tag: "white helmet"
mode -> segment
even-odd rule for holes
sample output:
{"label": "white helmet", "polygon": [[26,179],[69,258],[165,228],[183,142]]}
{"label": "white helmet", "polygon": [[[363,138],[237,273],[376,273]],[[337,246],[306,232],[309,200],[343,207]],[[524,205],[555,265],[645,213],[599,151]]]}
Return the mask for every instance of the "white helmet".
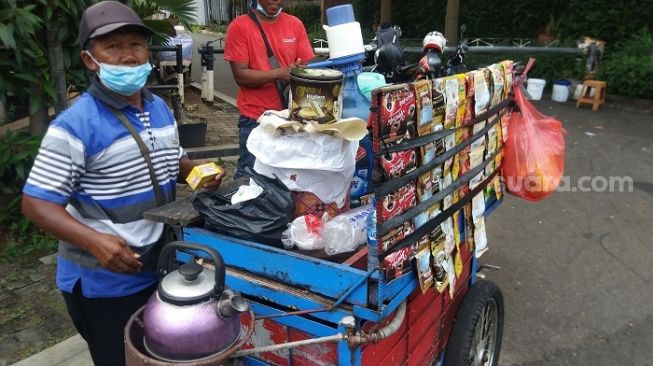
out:
{"label": "white helmet", "polygon": [[423,42],[423,49],[435,48],[439,53],[443,52],[446,45],[446,40],[442,33],[435,31],[431,31],[424,37]]}

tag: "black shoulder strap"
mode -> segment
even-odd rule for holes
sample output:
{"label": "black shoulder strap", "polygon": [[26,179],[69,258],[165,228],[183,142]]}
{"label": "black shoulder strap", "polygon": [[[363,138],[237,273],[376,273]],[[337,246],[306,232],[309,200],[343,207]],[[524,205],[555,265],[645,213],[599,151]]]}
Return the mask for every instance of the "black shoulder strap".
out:
{"label": "black shoulder strap", "polygon": [[112,107],[108,106],[129,132],[136,142],[147,165],[157,203],[157,206],[161,206],[165,204],[165,199],[162,191],[158,183],[149,151],[142,139],[131,123],[126,117],[123,112]]}
{"label": "black shoulder strap", "polygon": [[263,40],[265,44],[268,57],[272,57],[275,56],[264,31],[261,24],[253,10],[251,11],[247,14],[254,22],[257,26],[261,34]]}

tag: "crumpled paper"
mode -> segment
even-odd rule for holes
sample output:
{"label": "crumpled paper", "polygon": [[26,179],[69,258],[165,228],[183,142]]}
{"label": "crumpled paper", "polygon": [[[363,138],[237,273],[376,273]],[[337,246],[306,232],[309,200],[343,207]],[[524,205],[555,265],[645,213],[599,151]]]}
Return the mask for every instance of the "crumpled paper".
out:
{"label": "crumpled paper", "polygon": [[283,132],[306,132],[311,134],[320,133],[329,134],[339,138],[351,141],[359,141],[368,133],[367,128],[367,122],[362,119],[353,117],[349,118],[341,119],[335,122],[327,124],[319,124],[315,122],[304,124],[290,119],[289,114],[289,109],[280,111],[270,110],[264,112],[257,121],[262,128],[268,133],[274,136],[278,136]]}

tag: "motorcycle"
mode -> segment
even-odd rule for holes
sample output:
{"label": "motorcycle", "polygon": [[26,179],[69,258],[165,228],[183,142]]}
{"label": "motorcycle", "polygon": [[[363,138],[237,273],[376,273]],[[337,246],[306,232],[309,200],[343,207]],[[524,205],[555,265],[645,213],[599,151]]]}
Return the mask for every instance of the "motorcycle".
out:
{"label": "motorcycle", "polygon": [[380,27],[375,37],[371,43],[365,46],[366,55],[363,70],[383,74],[388,82],[393,83],[409,82],[422,79],[433,79],[453,75],[467,71],[465,59],[468,48],[467,42],[462,36],[467,26],[461,25],[461,37],[455,52],[444,64],[442,60],[446,44],[446,40],[442,33],[435,31],[429,32],[422,41],[424,55],[419,62],[406,65],[405,53],[400,44],[401,27],[385,25]]}
{"label": "motorcycle", "polygon": [[446,40],[440,32],[434,31],[430,32],[424,37],[423,42],[424,56],[420,59],[417,79],[433,79],[457,74],[466,72],[467,68],[465,64],[465,59],[468,48],[467,42],[462,36],[467,26],[461,25],[461,41],[458,44],[454,55],[447,61],[446,66],[442,64],[442,55],[446,45]]}

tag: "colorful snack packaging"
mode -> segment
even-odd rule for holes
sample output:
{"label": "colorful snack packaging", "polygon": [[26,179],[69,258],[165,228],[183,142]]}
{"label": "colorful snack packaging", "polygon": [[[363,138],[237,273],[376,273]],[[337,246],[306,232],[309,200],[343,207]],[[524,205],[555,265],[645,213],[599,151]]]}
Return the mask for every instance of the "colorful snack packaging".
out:
{"label": "colorful snack packaging", "polygon": [[395,252],[390,254],[384,258],[383,263],[383,267],[385,271],[385,276],[386,280],[391,280],[399,277],[410,270],[410,261],[411,247],[407,247]]}
{"label": "colorful snack packaging", "polygon": [[469,72],[463,75],[465,75],[466,92],[465,97],[466,102],[465,103],[465,112],[463,122],[464,123],[474,118],[476,114],[475,111],[475,81],[473,72]]}
{"label": "colorful snack packaging", "polygon": [[492,82],[493,88],[491,101],[490,105],[494,106],[500,103],[504,96],[504,85],[505,81],[504,79],[504,75],[501,64],[493,64],[487,67],[490,71],[492,76]]}
{"label": "colorful snack packaging", "polygon": [[[432,186],[433,184],[431,176],[431,172],[427,172],[419,177],[417,181],[417,191],[418,203],[422,203],[432,197]],[[430,219],[430,215],[429,210],[425,210],[419,214],[414,218],[415,227],[416,229],[420,227]]]}
{"label": "colorful snack packaging", "polygon": [[445,98],[445,91],[444,86],[443,79],[435,79],[432,84],[432,97],[433,119],[433,130],[436,131],[435,126],[439,125],[443,126],[445,119],[445,111],[446,107]]}
{"label": "colorful snack packaging", "polygon": [[[386,180],[390,180],[398,178],[415,169],[417,161],[417,155],[415,149],[406,150],[389,153],[381,153],[378,158],[380,167]],[[402,143],[407,137],[396,137],[387,139],[384,143],[385,146],[390,146]]]}
{"label": "colorful snack packaging", "polygon": [[417,187],[417,193],[418,203],[422,203],[431,197],[433,192],[432,189],[432,181],[431,172],[427,172],[423,174],[418,178]]}
{"label": "colorful snack packaging", "polygon": [[449,283],[447,274],[445,269],[446,267],[446,257],[443,245],[434,245],[433,240],[431,250],[433,258],[432,263],[434,278],[434,288],[437,293],[442,293],[446,287]]}
{"label": "colorful snack packaging", "polygon": [[469,249],[474,248],[473,230],[474,232],[473,213],[473,209],[471,203],[464,206],[465,233],[465,244],[467,244]]}
{"label": "colorful snack packaging", "polygon": [[512,91],[513,79],[513,60],[505,60],[500,63],[503,69],[504,75],[504,86],[503,99],[507,99]]}
{"label": "colorful snack packaging", "polygon": [[490,94],[489,87],[486,81],[485,77],[485,73],[490,71],[484,68],[472,72],[474,80],[474,98],[475,102],[474,106],[476,115],[480,115],[488,109],[490,102]]}
{"label": "colorful snack packaging", "polygon": [[487,250],[487,237],[485,227],[485,223],[483,215],[475,222],[474,227],[475,254],[479,259]]}
{"label": "colorful snack packaging", "polygon": [[463,125],[465,121],[466,112],[467,104],[467,79],[465,74],[459,74],[454,76],[458,81],[457,85],[458,89],[457,92],[458,104],[456,112],[456,119],[455,126],[459,127]]}
{"label": "colorful snack packaging", "polygon": [[224,170],[216,164],[212,162],[196,165],[191,171],[186,178],[186,181],[191,189],[195,190],[201,187],[206,183],[214,179],[217,175],[221,174]]}
{"label": "colorful snack packaging", "polygon": [[416,205],[416,183],[414,179],[396,191],[384,196],[380,203],[378,210],[378,222],[384,222],[398,215],[400,215]]}
{"label": "colorful snack packaging", "polygon": [[435,194],[440,191],[441,187],[440,184],[442,177],[442,165],[439,165],[434,168],[431,172],[432,186],[432,194]]}
{"label": "colorful snack packaging", "polygon": [[431,131],[431,125],[433,121],[432,88],[431,80],[420,80],[415,82],[411,83],[415,96],[416,102],[416,118],[418,135],[423,136],[429,134]]}
{"label": "colorful snack packaging", "polygon": [[417,272],[421,290],[423,294],[431,287],[433,286],[434,281],[431,262],[431,250],[428,239],[422,244],[424,245],[420,245],[419,249],[415,255],[415,259]]}
{"label": "colorful snack packaging", "polygon": [[407,222],[393,229],[386,234],[381,237],[379,244],[379,248],[382,253],[393,247],[397,243],[414,231],[414,228],[410,222]]}
{"label": "colorful snack packaging", "polygon": [[379,127],[380,139],[393,138],[399,136],[404,136],[410,127],[414,127],[415,119],[415,91],[407,84],[394,85],[382,93],[379,109]]}

